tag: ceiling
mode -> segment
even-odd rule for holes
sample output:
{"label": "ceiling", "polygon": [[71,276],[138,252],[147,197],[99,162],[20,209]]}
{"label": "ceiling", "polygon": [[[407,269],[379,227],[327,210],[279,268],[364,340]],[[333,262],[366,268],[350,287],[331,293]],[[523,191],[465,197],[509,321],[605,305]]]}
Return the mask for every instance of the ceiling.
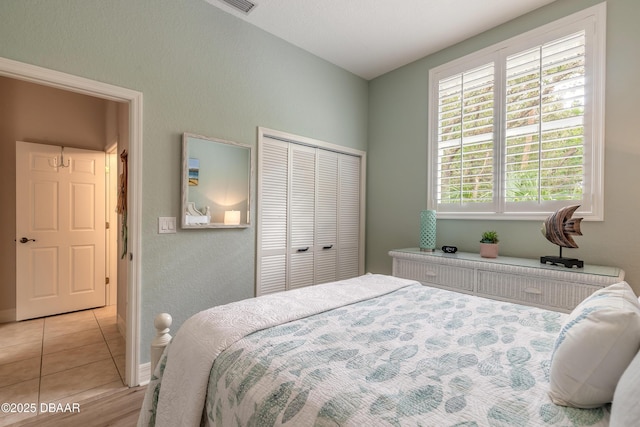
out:
{"label": "ceiling", "polygon": [[223,0],[205,0],[210,4],[357,75],[369,80],[494,27],[549,3],[555,0],[252,0],[256,5],[247,15],[230,6]]}

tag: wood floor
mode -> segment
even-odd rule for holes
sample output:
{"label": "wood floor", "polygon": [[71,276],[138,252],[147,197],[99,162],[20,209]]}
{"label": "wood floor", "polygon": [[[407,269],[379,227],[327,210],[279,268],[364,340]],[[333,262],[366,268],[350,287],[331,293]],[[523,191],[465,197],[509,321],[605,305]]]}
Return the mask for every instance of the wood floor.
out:
{"label": "wood floor", "polygon": [[42,414],[9,425],[13,427],[58,427],[62,426],[69,427],[104,427],[108,426],[123,427],[130,427],[136,425],[146,390],[146,386],[132,388],[125,388],[88,399],[79,403],[79,413],[66,413]]}

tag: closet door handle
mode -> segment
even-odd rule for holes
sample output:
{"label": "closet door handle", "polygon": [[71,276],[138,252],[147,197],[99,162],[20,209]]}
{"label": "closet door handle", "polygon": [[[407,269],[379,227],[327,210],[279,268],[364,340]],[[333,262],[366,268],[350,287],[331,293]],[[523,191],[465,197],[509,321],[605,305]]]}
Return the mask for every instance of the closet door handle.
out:
{"label": "closet door handle", "polygon": [[309,250],[309,247],[304,247],[306,248],[301,248],[297,249],[297,252],[305,252]]}
{"label": "closet door handle", "polygon": [[327,246],[323,246],[323,250],[327,250],[332,248],[333,246],[334,245],[329,245]]}

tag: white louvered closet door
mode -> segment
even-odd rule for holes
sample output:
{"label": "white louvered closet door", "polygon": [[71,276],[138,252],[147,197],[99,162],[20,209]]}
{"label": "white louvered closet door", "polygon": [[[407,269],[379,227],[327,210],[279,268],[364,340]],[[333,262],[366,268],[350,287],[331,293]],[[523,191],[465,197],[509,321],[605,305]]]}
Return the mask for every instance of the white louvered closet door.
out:
{"label": "white louvered closet door", "polygon": [[316,200],[315,249],[314,264],[315,284],[325,283],[337,280],[337,255],[338,251],[337,238],[338,196],[338,164],[339,154],[331,151],[318,149],[316,158],[317,170]]}
{"label": "white louvered closet door", "polygon": [[362,253],[362,226],[364,219],[361,209],[364,196],[361,185],[363,178],[364,154],[354,155],[316,145],[293,142],[295,135],[278,136],[260,135],[258,151],[258,214],[256,278],[256,294],[260,295],[353,277],[363,274],[364,264]]}
{"label": "white louvered closet door", "polygon": [[259,205],[258,226],[260,231],[258,235],[258,243],[259,255],[257,265],[257,296],[286,290],[287,254],[288,189],[289,173],[289,144],[281,141],[266,139],[260,148],[260,177],[258,190],[260,195]]}
{"label": "white louvered closet door", "polygon": [[338,183],[338,249],[337,254],[338,258],[337,279],[341,280],[357,276],[363,273],[361,269],[360,240],[361,226],[361,200],[363,196],[361,192],[361,158],[345,154],[341,154],[339,158]]}
{"label": "white louvered closet door", "polygon": [[315,231],[316,152],[314,148],[293,144],[291,144],[289,156],[291,166],[290,170],[289,225],[290,229],[289,250],[290,255],[289,272],[289,289],[293,289],[308,286],[315,283],[314,273]]}

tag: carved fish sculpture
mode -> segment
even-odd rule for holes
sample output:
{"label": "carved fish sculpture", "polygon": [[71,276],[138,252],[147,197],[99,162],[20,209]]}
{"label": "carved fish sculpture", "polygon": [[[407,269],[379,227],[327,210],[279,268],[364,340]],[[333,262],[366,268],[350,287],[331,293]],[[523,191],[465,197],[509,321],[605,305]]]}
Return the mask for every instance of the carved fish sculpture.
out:
{"label": "carved fish sculpture", "polygon": [[570,235],[582,235],[580,225],[583,218],[572,218],[573,214],[581,205],[575,205],[562,208],[558,210],[547,218],[543,224],[542,230],[542,234],[551,242],[562,247],[571,248],[578,248],[578,246]]}

